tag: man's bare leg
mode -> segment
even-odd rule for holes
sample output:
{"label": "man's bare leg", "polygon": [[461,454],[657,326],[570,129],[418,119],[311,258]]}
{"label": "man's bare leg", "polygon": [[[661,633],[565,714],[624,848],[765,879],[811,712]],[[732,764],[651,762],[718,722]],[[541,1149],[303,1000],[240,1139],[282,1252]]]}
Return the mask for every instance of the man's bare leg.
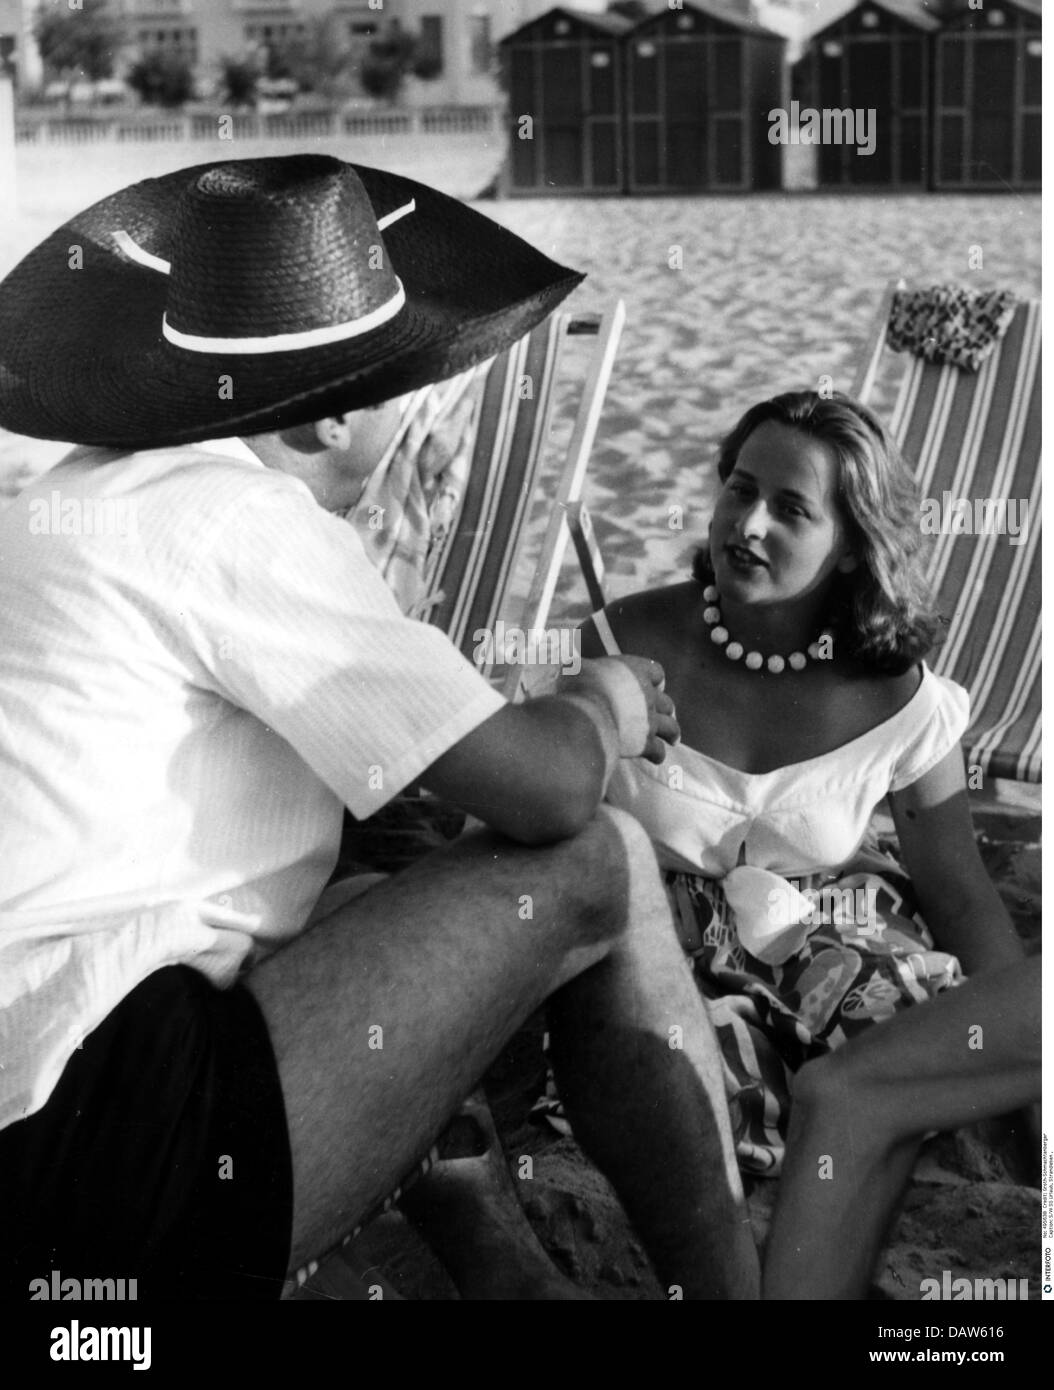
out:
{"label": "man's bare leg", "polygon": [[[716,1041],[676,941],[650,845],[635,821],[605,809],[580,837],[545,850],[518,847],[482,834],[422,862],[346,906],[264,963],[248,978],[271,1030],[287,1105],[294,1174],[293,1267],[333,1246],[417,1159],[523,1020],[556,990],[553,1033],[562,1084],[583,1143],[617,1186],[664,1281],[681,1285],[685,1297],[753,1297],[757,1291],[757,1262],[745,1216],[725,1105]],[[670,1048],[670,1027],[681,1027],[683,1048]]]}
{"label": "man's bare leg", "polygon": [[763,1289],[766,1300],[851,1300],[864,1298],[891,1219],[910,1174],[921,1138],[929,1130],[948,1130],[1024,1106],[1039,1095],[1041,1054],[1040,960],[1038,956],[973,980],[879,1025],[824,1058],[806,1064],[795,1079],[785,1164],[765,1257]]}
{"label": "man's bare leg", "polygon": [[[601,963],[555,994],[548,1009],[553,1064],[559,1090],[577,1140],[609,1178],[645,1244],[661,1283],[671,1297],[690,1299],[750,1299],[758,1297],[757,1256],[735,1153],[718,1045],[686,959],[670,925],[666,895],[657,874],[638,885],[630,925]],[[721,1261],[712,1257],[718,1246],[727,1253]]]}

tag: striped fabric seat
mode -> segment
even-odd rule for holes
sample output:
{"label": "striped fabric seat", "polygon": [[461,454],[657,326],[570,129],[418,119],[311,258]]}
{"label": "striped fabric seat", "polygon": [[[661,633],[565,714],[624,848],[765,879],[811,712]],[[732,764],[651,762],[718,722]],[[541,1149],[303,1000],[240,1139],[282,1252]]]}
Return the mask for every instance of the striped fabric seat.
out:
{"label": "striped fabric seat", "polygon": [[[592,588],[600,565],[581,498],[587,464],[626,314],[620,300],[602,316],[558,312],[494,360],[487,373],[479,414],[475,450],[458,521],[430,577],[430,585],[444,595],[431,611],[430,620],[443,628],[465,655],[472,658],[477,630],[493,631],[499,619],[526,629],[545,627],[569,538],[582,559],[591,559],[586,582]],[[553,475],[545,467],[556,406],[567,405],[561,370],[573,342],[587,345],[588,358],[569,440]],[[548,514],[529,584],[514,608],[514,584],[529,554],[529,524],[544,472],[548,485],[543,510]],[[484,667],[511,697],[517,692],[519,672],[498,662]]]}
{"label": "striped fabric seat", "polygon": [[[902,374],[895,386],[890,419],[893,434],[913,465],[931,520],[940,517],[940,531],[933,537],[930,571],[940,610],[951,624],[933,668],[969,689],[972,717],[965,738],[968,762],[992,777],[1038,782],[1041,774],[1040,607],[1040,550],[1041,306],[1036,300],[1019,303],[1008,331],[976,374],[898,354]],[[889,391],[886,334],[892,287],[873,330],[853,393],[868,404]]]}

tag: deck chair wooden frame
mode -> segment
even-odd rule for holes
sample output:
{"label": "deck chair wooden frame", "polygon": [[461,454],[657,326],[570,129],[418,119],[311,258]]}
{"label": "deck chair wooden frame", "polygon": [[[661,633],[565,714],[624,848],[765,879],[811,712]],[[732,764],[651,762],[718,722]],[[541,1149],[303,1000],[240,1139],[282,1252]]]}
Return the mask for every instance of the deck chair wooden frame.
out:
{"label": "deck chair wooden frame", "polygon": [[[969,764],[991,777],[1038,782],[1041,774],[1040,631],[1040,383],[1041,317],[1039,301],[1022,300],[1005,335],[975,374],[907,355],[890,424],[892,434],[914,466],[922,497],[949,501],[982,498],[1027,499],[1028,526],[1016,545],[1008,535],[942,534],[935,536],[929,575],[941,612],[951,620],[947,638],[933,661],[934,670],[966,687],[971,697],[971,720],[964,739]],[[866,404],[872,398],[887,349],[886,336],[893,294],[904,282],[888,285],[854,382],[854,396]]]}

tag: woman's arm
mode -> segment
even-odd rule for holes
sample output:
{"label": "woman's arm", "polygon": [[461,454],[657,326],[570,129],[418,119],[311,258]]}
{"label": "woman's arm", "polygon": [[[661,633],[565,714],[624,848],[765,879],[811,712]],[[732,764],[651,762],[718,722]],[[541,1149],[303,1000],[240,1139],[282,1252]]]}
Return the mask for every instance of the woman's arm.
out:
{"label": "woman's arm", "polygon": [[940,948],[956,955],[968,975],[1010,964],[1023,957],[1023,947],[1008,913],[986,871],[976,846],[965,782],[962,751],[957,747],[920,779],[902,791],[889,795],[905,867],[915,888],[923,916]]}

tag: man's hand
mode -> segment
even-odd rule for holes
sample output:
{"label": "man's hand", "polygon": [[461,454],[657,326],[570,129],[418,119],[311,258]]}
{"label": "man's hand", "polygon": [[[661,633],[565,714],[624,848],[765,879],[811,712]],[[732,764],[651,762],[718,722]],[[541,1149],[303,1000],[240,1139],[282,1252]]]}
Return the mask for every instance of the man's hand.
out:
{"label": "man's hand", "polygon": [[584,661],[579,676],[562,678],[555,693],[522,704],[505,706],[446,753],[421,776],[424,786],[513,839],[530,845],[550,842],[579,833],[596,812],[619,756],[643,756],[656,763],[663,761],[666,745],[680,737],[672,702],[663,690],[663,672],[658,663],[637,656]]}
{"label": "man's hand", "polygon": [[[600,696],[607,704],[620,734],[620,751],[623,756],[642,756],[656,765],[664,761],[667,745],[674,745],[681,738],[673,701],[664,691],[664,672],[658,662],[640,656],[614,656],[583,660],[579,674],[562,676],[555,692],[557,696],[581,693],[593,698]],[[638,691],[644,696],[644,705],[640,703]],[[627,674],[636,684],[635,688],[627,678]]]}

